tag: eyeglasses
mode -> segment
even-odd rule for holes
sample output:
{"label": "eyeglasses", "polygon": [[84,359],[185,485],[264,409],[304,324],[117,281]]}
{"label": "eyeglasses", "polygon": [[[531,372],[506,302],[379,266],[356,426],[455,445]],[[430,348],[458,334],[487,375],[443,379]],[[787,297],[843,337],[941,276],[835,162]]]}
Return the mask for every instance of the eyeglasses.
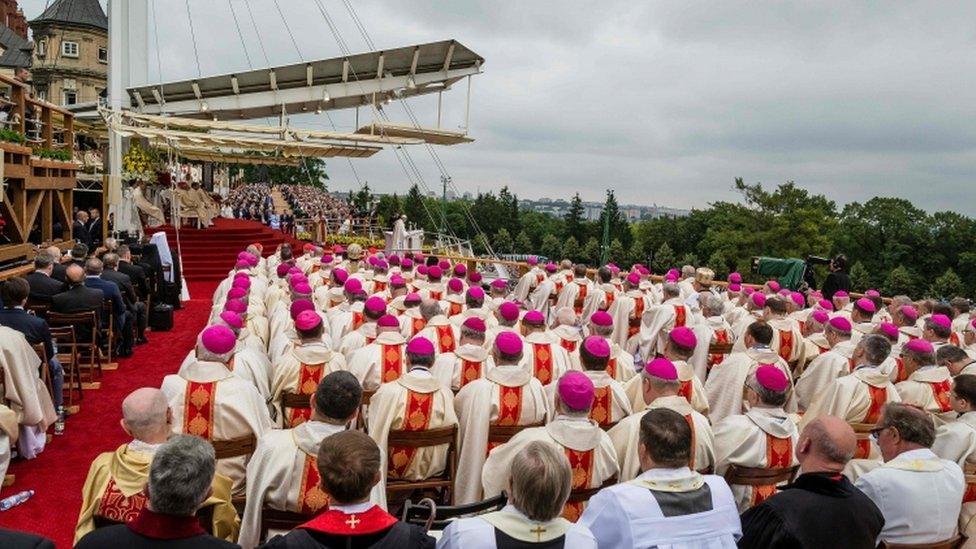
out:
{"label": "eyeglasses", "polygon": [[870,430],[870,434],[873,440],[876,442],[879,440],[881,433],[885,430],[889,428],[889,426],[883,426]]}

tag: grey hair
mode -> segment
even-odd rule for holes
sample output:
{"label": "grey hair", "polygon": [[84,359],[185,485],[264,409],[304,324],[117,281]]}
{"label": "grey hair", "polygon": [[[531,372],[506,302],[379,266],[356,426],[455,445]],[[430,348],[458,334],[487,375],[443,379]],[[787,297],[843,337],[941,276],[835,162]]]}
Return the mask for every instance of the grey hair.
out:
{"label": "grey hair", "polygon": [[425,320],[429,320],[437,316],[442,314],[442,310],[438,302],[432,299],[426,299],[421,302],[419,307],[421,315]]}
{"label": "grey hair", "polygon": [[911,298],[905,295],[897,295],[892,298],[891,301],[897,307],[914,304]]}
{"label": "grey hair", "polygon": [[556,321],[557,325],[563,325],[572,326],[576,324],[577,318],[574,308],[568,307],[561,307],[556,313]]}
{"label": "grey hair", "polygon": [[681,269],[681,273],[683,277],[687,277],[694,276],[696,272],[695,267],[691,265],[684,265]]}
{"label": "grey hair", "polygon": [[864,352],[864,358],[869,364],[875,366],[879,365],[887,359],[891,352],[891,345],[887,338],[881,335],[872,334],[866,336],[860,341],[858,345]]}
{"label": "grey hair", "polygon": [[174,435],[156,451],[151,464],[148,483],[150,504],[153,511],[158,513],[181,516],[192,516],[207,497],[214,477],[216,464],[214,449],[210,443],[200,437],[189,435]]}
{"label": "grey hair", "polygon": [[908,442],[917,444],[926,448],[930,448],[934,442],[936,432],[933,418],[925,411],[908,404],[891,402],[885,405],[882,417],[881,425],[885,427],[894,427],[902,439]]}
{"label": "grey hair", "polygon": [[720,296],[714,295],[709,295],[705,301],[703,308],[707,316],[720,316],[724,310],[724,301]]}
{"label": "grey hair", "polygon": [[196,351],[195,353],[198,360],[210,362],[219,362],[226,365],[234,355],[236,349],[233,349],[227,353],[223,354],[217,354],[210,351],[202,344],[202,332],[198,337],[196,347]]}
{"label": "grey hair", "polygon": [[40,252],[35,256],[34,261],[34,267],[38,270],[42,270],[52,266],[55,261],[54,257],[46,252]]}
{"label": "grey hair", "polygon": [[551,520],[560,515],[571,491],[572,475],[570,464],[562,449],[549,442],[532,441],[514,456],[510,468],[511,474],[510,478],[511,488],[510,500],[513,506],[533,521],[544,522]]}
{"label": "grey hair", "polygon": [[588,325],[591,334],[605,337],[609,337],[613,331],[613,326],[602,326],[591,323]]}
{"label": "grey hair", "polygon": [[664,297],[669,298],[677,297],[680,293],[680,290],[677,284],[671,283],[666,283],[662,285],[662,290]]}
{"label": "grey hair", "polygon": [[462,325],[460,332],[460,337],[474,340],[480,342],[482,345],[486,340],[486,333],[476,330],[467,327]]}

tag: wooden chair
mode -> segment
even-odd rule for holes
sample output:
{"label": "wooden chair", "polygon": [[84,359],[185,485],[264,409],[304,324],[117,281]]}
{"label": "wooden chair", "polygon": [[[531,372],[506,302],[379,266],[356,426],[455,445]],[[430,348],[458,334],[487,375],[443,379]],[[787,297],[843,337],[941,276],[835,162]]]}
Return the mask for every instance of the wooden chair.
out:
{"label": "wooden chair", "polygon": [[488,438],[488,443],[503,444],[507,442],[519,432],[528,428],[544,426],[544,421],[525,425],[501,426],[493,424],[489,425]]}
{"label": "wooden chair", "polygon": [[257,442],[256,436],[252,434],[240,438],[220,441],[210,441],[215,451],[215,459],[218,460],[242,456],[249,456],[255,451]]}
{"label": "wooden chair", "polygon": [[29,299],[27,304],[25,308],[30,311],[36,316],[47,319],[46,318],[51,306],[50,302],[47,302],[32,300]]}
{"label": "wooden chair", "polygon": [[591,497],[604,488],[617,484],[617,476],[613,475],[599,486],[590,488],[580,488],[571,490],[567,503],[582,503],[588,501]]}
{"label": "wooden chair", "polygon": [[73,412],[77,411],[74,407],[74,395],[77,391],[79,401],[83,398],[80,370],[75,335],[73,326],[50,327],[52,338],[57,347],[56,355],[64,371],[64,388],[67,392],[68,402],[67,408]]}
{"label": "wooden chair", "polygon": [[[202,528],[209,534],[213,535],[213,523],[214,509],[215,505],[209,505],[199,509],[195,514]],[[114,520],[94,513],[92,517],[95,529],[111,526],[124,524],[123,522]]]}
{"label": "wooden chair", "polygon": [[390,447],[427,448],[448,445],[448,450],[444,473],[422,480],[415,481],[403,480],[387,480],[386,490],[388,494],[411,492],[415,490],[434,490],[440,492],[442,500],[453,504],[454,498],[453,484],[456,475],[457,463],[457,445],[458,425],[420,431],[410,431],[394,430],[389,432],[387,444],[387,456],[393,456]]}
{"label": "wooden chair", "polygon": [[54,392],[53,385],[50,373],[50,368],[48,364],[48,357],[43,342],[39,342],[31,345],[40,360],[39,371],[38,373],[40,378],[44,383],[47,388],[50,395],[54,400]]}
{"label": "wooden chair", "polygon": [[280,407],[279,405],[281,417],[287,419],[287,409],[311,409],[310,400],[311,396],[297,393],[287,392],[283,392],[281,396]]}
{"label": "wooden chair", "polygon": [[500,510],[508,503],[507,493],[503,492],[497,496],[475,503],[451,506],[440,506],[427,497],[416,504],[409,500],[405,501],[402,512],[401,520],[408,523],[426,527],[426,529],[443,530],[453,519],[476,516]]}
{"label": "wooden chair", "polygon": [[306,522],[307,522],[316,516],[314,514],[308,515],[296,512],[278,510],[263,506],[260,515],[259,542],[265,542],[270,530],[280,530],[289,531]]}
{"label": "wooden chair", "polygon": [[965,537],[957,534],[951,538],[943,541],[932,543],[908,544],[902,544],[881,542],[879,547],[883,549],[956,549],[961,546],[966,541]]}
{"label": "wooden chair", "polygon": [[372,397],[376,392],[376,390],[363,390],[360,408],[360,412],[355,422],[355,429],[360,430],[365,432],[368,426],[367,409]]}
{"label": "wooden chair", "polygon": [[99,329],[96,311],[88,311],[77,313],[59,313],[51,311],[48,315],[48,323],[51,328],[60,327],[73,327],[75,338],[74,348],[77,353],[79,364],[86,366],[88,370],[89,388],[98,388],[95,382],[96,372],[101,376],[101,355],[98,347]]}
{"label": "wooden chair", "polygon": [[119,334],[116,333],[115,326],[115,320],[116,320],[112,303],[106,300],[102,305],[102,318],[107,320],[106,328],[99,328],[102,334],[105,347],[103,354],[107,364],[112,364],[114,351]]}
{"label": "wooden chair", "polygon": [[800,466],[795,466],[783,468],[765,468],[745,467],[734,465],[730,465],[723,476],[729,485],[752,486],[762,486],[777,485],[783,482],[791,482]]}

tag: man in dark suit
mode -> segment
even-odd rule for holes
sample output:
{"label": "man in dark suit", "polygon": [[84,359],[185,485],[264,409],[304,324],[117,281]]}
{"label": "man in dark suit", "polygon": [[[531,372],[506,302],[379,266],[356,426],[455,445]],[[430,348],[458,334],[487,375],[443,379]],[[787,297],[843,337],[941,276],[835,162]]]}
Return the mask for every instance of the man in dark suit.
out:
{"label": "man in dark suit", "polygon": [[55,263],[54,258],[50,256],[47,252],[41,252],[35,257],[34,262],[35,270],[24,277],[29,285],[29,298],[33,301],[45,303],[50,303],[53,296],[64,291],[66,286],[64,282],[56,280],[52,277]]}
{"label": "man in dark suit", "polygon": [[10,530],[0,528],[0,546],[9,549],[55,549],[55,545],[51,540],[32,534]]}
{"label": "man in dark suit", "polygon": [[58,246],[52,245],[47,248],[43,251],[53,258],[53,270],[51,274],[52,278],[62,283],[66,286],[67,282],[65,274],[66,266],[62,261],[63,256],[63,252]]}
{"label": "man in dark suit", "polygon": [[150,290],[149,279],[143,267],[139,265],[132,263],[131,251],[127,245],[121,245],[118,249],[119,260],[118,271],[129,277],[138,295],[140,300],[144,300],[148,297]]}
{"label": "man in dark suit", "polygon": [[[96,319],[99,323],[102,315],[102,303],[106,299],[101,289],[88,288],[85,284],[85,269],[75,264],[67,266],[66,273],[69,287],[66,291],[56,295],[52,299],[52,311],[67,314],[94,311],[96,315]],[[83,341],[84,334],[75,334]]]}
{"label": "man in dark suit", "polygon": [[116,283],[101,278],[104,268],[103,261],[93,257],[87,260],[85,264],[85,285],[90,288],[102,290],[106,302],[110,303],[115,320],[114,329],[120,337],[120,346],[117,355],[121,357],[131,356],[133,343],[132,332],[132,318],[127,309],[119,287]]}
{"label": "man in dark suit", "polygon": [[59,419],[55,426],[55,434],[63,434],[63,424],[60,419],[63,411],[63,368],[56,358],[54,345],[48,324],[44,319],[28,313],[24,308],[27,302],[30,289],[28,282],[22,277],[11,277],[0,289],[0,297],[5,306],[0,312],[0,325],[16,330],[22,333],[30,344],[43,344],[51,375],[54,403],[58,413]]}
{"label": "man in dark suit", "polygon": [[145,332],[147,321],[145,303],[140,301],[130,278],[117,270],[120,259],[117,253],[110,252],[105,254],[102,259],[104,268],[100,278],[116,283],[121,291],[127,311],[135,320],[135,324],[137,329],[136,344],[146,343]]}
{"label": "man in dark suit", "polygon": [[87,224],[89,217],[88,213],[83,210],[79,210],[76,214],[72,230],[72,237],[76,242],[84,244],[90,248],[92,245],[92,238],[87,228]]}
{"label": "man in dark suit", "polygon": [[100,212],[98,208],[90,208],[89,211],[90,218],[86,223],[86,228],[89,234],[93,246],[97,246],[101,244],[103,239],[102,236],[102,227],[103,221],[100,216]]}
{"label": "man in dark suit", "polygon": [[90,247],[85,244],[81,243],[76,243],[69,252],[68,257],[68,264],[76,264],[84,269],[86,259],[87,259]]}

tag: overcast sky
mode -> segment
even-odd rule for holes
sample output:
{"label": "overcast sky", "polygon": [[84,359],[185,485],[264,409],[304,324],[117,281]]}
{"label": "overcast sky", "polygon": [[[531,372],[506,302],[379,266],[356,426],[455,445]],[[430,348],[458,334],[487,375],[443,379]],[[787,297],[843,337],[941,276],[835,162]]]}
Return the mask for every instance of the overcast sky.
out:
{"label": "overcast sky", "polygon": [[[717,200],[734,200],[733,177],[773,185],[790,179],[841,204],[881,195],[906,197],[927,210],[951,209],[976,216],[976,2],[653,2],[366,1],[351,0],[375,45],[381,49],[454,37],[486,59],[483,74],[474,78],[470,127],[475,143],[437,148],[461,192],[512,187],[521,197],[568,197],[578,191],[587,200],[601,200],[605,188],[614,188],[620,201],[688,208]],[[280,0],[278,4],[297,42],[297,51],[272,0],[189,0],[203,75],[235,71],[254,68],[341,55],[315,0]],[[184,0],[154,0],[158,26],[150,22],[150,45],[159,29],[161,78],[154,47],[150,51],[150,81],[170,81],[198,76]],[[384,151],[369,159],[353,160],[361,177],[377,190],[405,192],[409,184],[392,152]],[[354,52],[368,50],[341,0],[318,0],[339,26],[342,37]],[[347,160],[335,158],[328,163],[334,190],[357,187]],[[445,94],[447,127],[463,124],[464,86]],[[424,149],[416,147],[412,154],[432,188],[440,177]],[[434,125],[433,98],[411,99],[422,120]],[[293,117],[294,125],[328,127],[325,116]],[[20,0],[29,18],[39,14],[46,1]],[[332,114],[341,129],[352,130],[353,120],[348,112]],[[394,120],[407,121],[396,102],[386,108]],[[237,14],[247,54],[230,12]]]}

